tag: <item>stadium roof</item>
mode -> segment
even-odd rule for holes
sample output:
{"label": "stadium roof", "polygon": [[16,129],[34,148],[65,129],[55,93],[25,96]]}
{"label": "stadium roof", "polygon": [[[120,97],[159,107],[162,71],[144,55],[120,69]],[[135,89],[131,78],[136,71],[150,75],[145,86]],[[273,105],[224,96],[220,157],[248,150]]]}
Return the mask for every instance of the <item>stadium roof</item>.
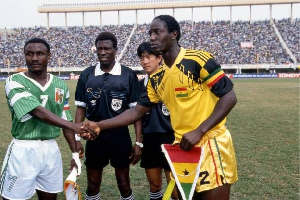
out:
{"label": "stadium roof", "polygon": [[141,0],[123,1],[110,1],[98,3],[85,3],[63,4],[44,4],[38,7],[38,12],[43,13],[53,13],[76,12],[92,12],[103,11],[132,10],[155,9],[178,8],[206,7],[225,6],[236,6],[257,5],[280,4],[284,4],[299,3],[299,0],[227,0],[229,1],[221,0]]}

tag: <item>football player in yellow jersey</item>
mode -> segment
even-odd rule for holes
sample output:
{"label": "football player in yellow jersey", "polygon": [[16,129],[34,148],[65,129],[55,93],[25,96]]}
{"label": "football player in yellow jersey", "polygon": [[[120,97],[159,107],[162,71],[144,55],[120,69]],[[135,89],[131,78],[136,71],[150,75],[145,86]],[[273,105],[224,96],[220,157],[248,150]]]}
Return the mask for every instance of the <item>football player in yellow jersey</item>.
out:
{"label": "football player in yellow jersey", "polygon": [[188,50],[181,48],[178,42],[180,38],[180,28],[178,22],[172,17],[168,15],[161,15],[154,18],[150,26],[149,32],[151,47],[154,52],[161,52],[163,56],[164,64],[157,72],[150,77],[146,89],[135,107],[114,118],[96,123],[91,122],[87,122],[88,125],[93,127],[98,131],[120,126],[131,124],[140,119],[143,115],[149,111],[151,106],[161,100],[170,112],[171,116],[171,125],[175,132],[175,142],[179,143],[181,149],[187,151],[191,150],[194,146],[202,146],[204,149],[204,158],[200,170],[199,178],[197,184],[194,199],[229,199],[231,184],[237,181],[237,168],[235,154],[230,133],[225,126],[226,117],[237,102],[236,96],[233,90],[233,83],[225,75],[221,67],[215,60],[210,53],[202,51]]}

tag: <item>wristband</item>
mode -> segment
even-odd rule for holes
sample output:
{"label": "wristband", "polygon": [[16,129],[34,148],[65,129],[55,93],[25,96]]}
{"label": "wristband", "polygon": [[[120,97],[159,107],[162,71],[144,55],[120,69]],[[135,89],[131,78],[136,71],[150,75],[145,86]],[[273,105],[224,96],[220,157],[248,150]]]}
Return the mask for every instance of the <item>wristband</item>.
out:
{"label": "wristband", "polygon": [[143,148],[143,143],[137,142],[134,143],[141,148]]}
{"label": "wristband", "polygon": [[79,153],[72,153],[72,160],[73,158],[77,166],[77,175],[80,175],[81,173],[81,162],[79,158]]}
{"label": "wristband", "polygon": [[76,141],[80,141],[81,140],[81,136],[80,138],[76,133],[75,135],[75,139]]}

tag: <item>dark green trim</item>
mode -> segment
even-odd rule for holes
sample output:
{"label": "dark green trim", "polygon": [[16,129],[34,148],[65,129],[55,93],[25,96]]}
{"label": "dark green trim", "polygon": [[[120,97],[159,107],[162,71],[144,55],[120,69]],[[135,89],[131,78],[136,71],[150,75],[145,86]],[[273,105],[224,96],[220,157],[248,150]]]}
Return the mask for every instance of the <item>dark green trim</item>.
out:
{"label": "dark green trim", "polygon": [[176,94],[176,97],[179,98],[184,97],[188,97],[188,94]]}
{"label": "dark green trim", "polygon": [[221,156],[220,153],[217,142],[215,137],[214,136],[214,140],[218,154],[220,165],[224,178],[225,183],[227,183],[224,171],[222,164]]}
{"label": "dark green trim", "polygon": [[[8,156],[7,161],[5,164],[5,166],[2,172],[0,180],[0,194],[2,194],[4,187],[4,185],[5,177],[8,165],[9,160],[12,150],[14,143],[12,143],[9,148],[8,150],[9,152],[7,156]],[[3,163],[5,161],[5,157],[4,159]]]}
{"label": "dark green trim", "polygon": [[204,80],[204,82],[211,78],[211,77],[215,75],[223,69],[219,68],[217,69],[202,80]]}

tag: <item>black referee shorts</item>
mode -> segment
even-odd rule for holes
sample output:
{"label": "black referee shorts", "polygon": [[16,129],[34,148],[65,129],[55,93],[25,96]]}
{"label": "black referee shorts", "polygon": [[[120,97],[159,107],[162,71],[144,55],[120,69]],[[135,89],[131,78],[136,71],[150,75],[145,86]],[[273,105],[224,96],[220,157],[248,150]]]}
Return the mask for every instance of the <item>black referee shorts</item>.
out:
{"label": "black referee shorts", "polygon": [[86,145],[85,156],[85,162],[84,162],[86,166],[98,169],[104,168],[106,166],[110,163],[112,167],[117,168],[125,168],[129,166],[131,161],[129,158],[131,154],[132,150],[132,144],[130,136],[128,131],[122,132],[110,132],[107,129],[106,133],[102,133],[94,140],[87,141]]}
{"label": "black referee shorts", "polygon": [[173,132],[169,132],[167,133],[154,133],[144,134],[143,137],[143,143],[144,145],[141,160],[140,167],[148,169],[161,167],[165,170],[170,170],[169,164],[168,163],[161,148],[161,144],[172,144],[175,138]]}

